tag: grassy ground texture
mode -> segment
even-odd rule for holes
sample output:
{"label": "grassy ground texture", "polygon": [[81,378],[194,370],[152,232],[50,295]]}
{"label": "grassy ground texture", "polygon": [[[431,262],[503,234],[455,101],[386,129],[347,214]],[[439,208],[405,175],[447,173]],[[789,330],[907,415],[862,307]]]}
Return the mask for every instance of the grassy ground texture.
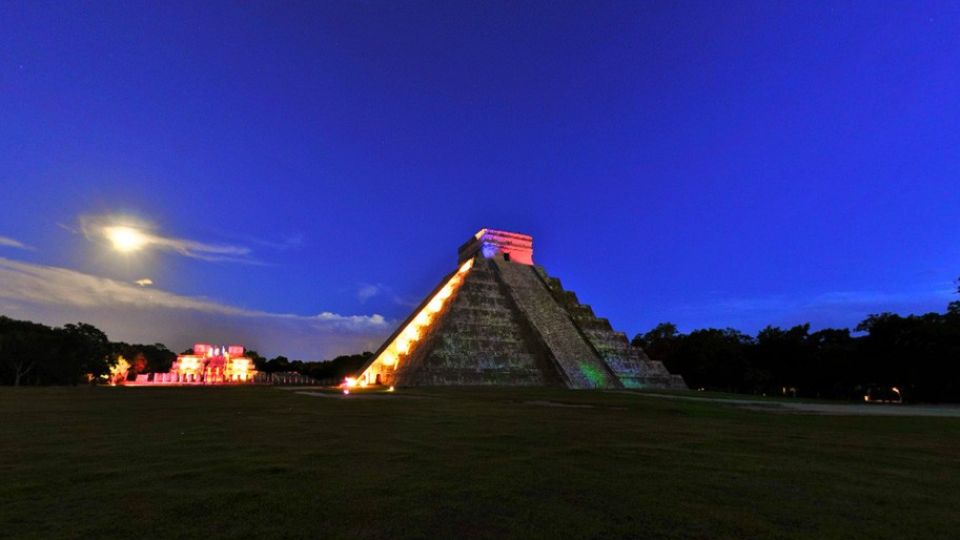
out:
{"label": "grassy ground texture", "polygon": [[402,389],[392,394],[325,394],[314,390],[267,388],[115,388],[0,389],[0,538],[188,537],[433,538],[948,538],[960,531],[960,418],[825,416],[746,410],[722,403],[653,398],[635,394],[541,389]]}

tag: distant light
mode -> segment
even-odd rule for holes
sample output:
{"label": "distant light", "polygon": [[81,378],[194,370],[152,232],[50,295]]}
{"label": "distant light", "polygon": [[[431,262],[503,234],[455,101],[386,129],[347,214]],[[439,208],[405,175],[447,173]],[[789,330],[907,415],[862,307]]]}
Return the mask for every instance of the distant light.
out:
{"label": "distant light", "polygon": [[344,388],[346,389],[343,390],[343,394],[345,395],[349,395],[350,393],[349,389]]}
{"label": "distant light", "polygon": [[351,388],[356,386],[358,382],[356,378],[351,377],[347,377],[344,381],[344,385],[348,388]]}
{"label": "distant light", "polygon": [[393,392],[394,390],[394,386],[391,385],[388,390],[389,392]]}
{"label": "distant light", "polygon": [[113,248],[121,252],[130,252],[138,250],[144,247],[148,242],[148,237],[137,229],[125,226],[110,226],[104,228],[104,233],[107,238],[112,244]]}

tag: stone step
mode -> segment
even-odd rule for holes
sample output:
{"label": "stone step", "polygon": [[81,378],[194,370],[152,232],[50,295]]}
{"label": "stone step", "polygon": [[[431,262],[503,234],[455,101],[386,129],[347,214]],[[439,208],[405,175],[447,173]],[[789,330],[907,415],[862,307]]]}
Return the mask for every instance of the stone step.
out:
{"label": "stone step", "polygon": [[446,369],[441,372],[435,372],[425,369],[422,373],[418,373],[416,377],[405,380],[404,386],[432,386],[445,385],[480,386],[543,386],[549,383],[544,379],[540,371],[528,371],[508,370],[502,371],[488,370],[478,371],[466,369]]}
{"label": "stone step", "polygon": [[563,290],[560,280],[547,276],[543,268],[537,268],[538,273],[561,305],[566,309],[577,326],[583,333],[590,344],[609,367],[625,385],[637,384],[661,388],[686,388],[682,381],[682,377],[671,375],[662,362],[650,360],[642,349],[632,347],[626,334],[614,330],[608,319],[596,317],[589,305],[580,304],[575,294],[570,291]]}
{"label": "stone step", "polygon": [[549,350],[552,357],[572,388],[612,388],[621,386],[616,377],[583,338],[564,308],[559,305],[551,293],[531,267],[512,263],[495,258],[494,261],[500,277],[507,285],[510,296]]}
{"label": "stone step", "polygon": [[478,257],[452,299],[409,353],[401,358],[397,371],[398,383],[405,386],[466,384],[473,385],[554,385],[559,383],[553,371],[544,371],[543,361],[536,350],[532,350],[511,298],[504,294],[504,289],[492,262]]}

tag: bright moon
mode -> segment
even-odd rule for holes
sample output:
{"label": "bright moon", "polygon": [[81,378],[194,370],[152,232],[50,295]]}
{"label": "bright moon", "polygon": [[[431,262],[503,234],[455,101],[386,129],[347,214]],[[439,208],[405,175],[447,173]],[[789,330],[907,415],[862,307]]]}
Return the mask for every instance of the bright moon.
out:
{"label": "bright moon", "polygon": [[122,226],[112,226],[104,229],[105,234],[112,244],[114,249],[121,252],[131,252],[141,249],[148,241],[147,237],[138,230],[130,227]]}

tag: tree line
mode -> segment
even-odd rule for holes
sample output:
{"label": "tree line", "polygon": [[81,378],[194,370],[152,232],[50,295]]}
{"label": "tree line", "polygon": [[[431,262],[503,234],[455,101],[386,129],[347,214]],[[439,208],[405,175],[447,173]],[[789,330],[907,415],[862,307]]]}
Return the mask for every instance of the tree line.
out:
{"label": "tree line", "polygon": [[731,328],[706,328],[683,334],[672,323],[661,323],[650,331],[636,336],[632,344],[642,347],[651,358],[662,360],[671,372],[682,375],[690,388],[753,394],[783,394],[804,397],[862,400],[865,395],[890,393],[895,387],[905,401],[926,402],[960,402],[960,302],[951,302],[945,313],[903,316],[890,313],[869,315],[854,330],[830,328],[811,332],[809,323],[784,329],[770,325],[752,336]]}
{"label": "tree line", "polygon": [[87,323],[66,324],[62,327],[52,327],[34,322],[18,320],[0,315],[0,385],[73,385],[105,379],[112,366],[116,365],[122,356],[130,365],[129,376],[148,371],[168,371],[177,356],[162,344],[130,344],[123,342],[111,342],[103,331]]}
{"label": "tree line", "polygon": [[359,372],[367,360],[373,355],[368,351],[357,354],[338,356],[331,360],[316,362],[311,362],[299,360],[290,360],[286,357],[281,355],[269,360],[253,350],[248,350],[245,355],[253,360],[255,368],[258,372],[270,373],[294,372],[321,381],[335,380],[340,381]]}
{"label": "tree line", "polygon": [[[104,332],[92,325],[83,322],[56,327],[0,316],[0,385],[75,385],[109,380],[110,368],[124,360],[128,365],[127,376],[130,380],[140,373],[169,371],[178,355],[162,344],[134,344],[110,341]],[[339,380],[358,371],[372,354],[368,352],[339,356],[332,360],[319,362],[291,361],[283,355],[268,359],[251,349],[245,354],[252,359],[257,371],[268,373],[295,372],[319,380]],[[191,348],[181,354],[192,354]]]}

